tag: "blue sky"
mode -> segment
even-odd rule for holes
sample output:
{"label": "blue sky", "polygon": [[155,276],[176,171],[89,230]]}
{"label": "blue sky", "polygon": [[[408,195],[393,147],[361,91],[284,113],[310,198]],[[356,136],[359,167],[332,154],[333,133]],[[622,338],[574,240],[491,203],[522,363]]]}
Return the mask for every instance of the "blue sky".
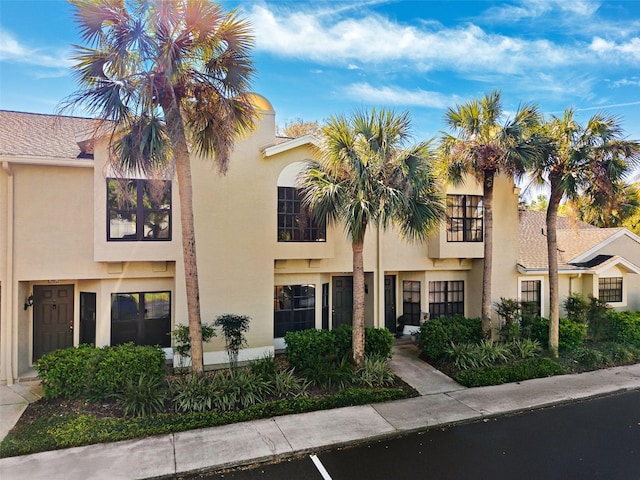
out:
{"label": "blue sky", "polygon": [[[545,114],[561,114],[566,107],[574,107],[581,122],[600,110],[621,117],[627,137],[640,139],[640,1],[528,0],[505,2],[483,1],[305,1],[289,0],[267,1],[239,0],[220,2],[227,8],[235,7],[254,24],[255,42],[254,59],[257,69],[253,90],[267,97],[275,107],[279,125],[297,118],[321,121],[333,114],[350,113],[354,108],[382,106],[411,111],[417,140],[432,137],[445,128],[442,120],[446,108],[500,88],[507,114],[525,102],[537,103]],[[64,0],[0,0],[0,109],[54,114],[60,101],[76,88],[69,69],[71,44],[79,42],[70,7]]]}

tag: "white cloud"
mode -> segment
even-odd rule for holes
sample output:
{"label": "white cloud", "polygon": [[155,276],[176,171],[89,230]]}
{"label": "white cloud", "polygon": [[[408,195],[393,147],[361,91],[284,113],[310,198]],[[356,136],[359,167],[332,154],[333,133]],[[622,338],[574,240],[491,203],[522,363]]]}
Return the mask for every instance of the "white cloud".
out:
{"label": "white cloud", "polygon": [[601,3],[588,0],[523,0],[515,4],[510,4],[493,7],[488,9],[484,17],[490,21],[511,22],[536,18],[549,14],[561,12],[565,14],[571,14],[581,17],[588,17],[594,14],[598,9]]}
{"label": "white cloud", "polygon": [[628,78],[624,78],[616,81],[612,83],[613,88],[614,87],[629,86],[640,86],[640,77],[639,77],[633,76],[635,77]]}
{"label": "white cloud", "polygon": [[468,24],[453,28],[445,28],[430,24],[415,26],[399,24],[379,15],[371,14],[355,18],[339,18],[315,15],[313,11],[271,11],[267,5],[254,5],[249,15],[255,28],[256,48],[278,55],[314,61],[321,64],[336,65],[347,68],[354,64],[394,68],[394,62],[410,63],[414,69],[425,71],[437,69],[464,71],[476,70],[503,73],[524,72],[533,66],[543,68],[562,67],[592,60],[581,46],[562,46],[545,39],[528,39],[488,33],[476,25]]}
{"label": "white cloud", "polygon": [[347,86],[341,93],[353,100],[365,103],[408,106],[424,107],[442,109],[461,101],[458,96],[451,96],[436,92],[419,89],[412,90],[391,86],[375,87],[367,83],[356,83]]}
{"label": "white cloud", "polygon": [[68,52],[64,51],[59,51],[49,48],[35,48],[27,46],[22,43],[6,30],[0,30],[0,62],[7,62],[24,64],[46,68],[51,68],[60,71],[60,69],[70,67],[73,63],[69,58]]}
{"label": "white cloud", "polygon": [[625,42],[621,42],[619,43],[598,37],[594,37],[589,47],[589,49],[598,54],[602,58],[616,57],[623,61],[633,59],[640,60],[640,37],[634,37]]}

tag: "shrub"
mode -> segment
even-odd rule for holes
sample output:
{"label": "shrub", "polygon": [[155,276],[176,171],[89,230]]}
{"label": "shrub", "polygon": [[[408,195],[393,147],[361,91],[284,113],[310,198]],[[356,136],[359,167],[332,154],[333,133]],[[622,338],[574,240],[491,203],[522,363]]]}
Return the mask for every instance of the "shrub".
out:
{"label": "shrub", "polygon": [[214,325],[220,327],[224,336],[231,369],[236,368],[238,359],[239,350],[247,345],[246,339],[244,333],[249,329],[250,317],[241,315],[229,314],[224,314],[215,318]]}
{"label": "shrub", "polygon": [[289,397],[294,398],[301,396],[306,396],[310,384],[308,381],[298,378],[294,373],[294,369],[282,371],[276,372],[272,383],[272,392],[276,397],[281,398]]}
{"label": "shrub", "polygon": [[298,371],[302,371],[306,369],[310,363],[314,364],[322,359],[333,362],[340,357],[340,353],[336,345],[336,336],[327,330],[308,329],[303,331],[287,332],[284,337],[286,344],[286,357],[290,364]]}
{"label": "shrub", "polygon": [[607,356],[610,364],[618,365],[630,363],[640,359],[640,348],[630,344],[622,344],[614,342],[607,342],[599,345],[599,349]]}
{"label": "shrub", "polygon": [[203,412],[209,410],[213,407],[214,388],[209,377],[205,375],[199,375],[186,375],[173,378],[170,383],[170,389],[172,397],[172,401],[175,409],[180,412]]}
{"label": "shrub", "polygon": [[548,358],[534,358],[508,365],[502,365],[483,367],[473,369],[465,370],[454,376],[455,381],[467,387],[474,387],[494,385],[562,374],[566,373],[562,366]]}
{"label": "shrub", "polygon": [[355,376],[355,382],[371,387],[381,387],[391,385],[395,380],[395,376],[389,367],[387,359],[375,356],[366,356],[362,367],[357,370]]}
{"label": "shrub", "polygon": [[582,295],[574,292],[567,297],[563,303],[564,308],[568,319],[575,322],[587,323],[587,313],[589,309],[589,305]]}
{"label": "shrub", "polygon": [[580,365],[588,369],[596,369],[604,367],[608,365],[608,361],[607,356],[598,349],[585,347],[578,347],[571,353],[571,358]]}
{"label": "shrub", "polygon": [[274,357],[272,354],[267,353],[261,359],[254,360],[249,363],[249,368],[252,373],[256,375],[265,380],[269,380],[274,378],[278,372]]}
{"label": "shrub", "polygon": [[[180,324],[175,329],[170,332],[174,342],[173,352],[179,355],[180,362],[184,362],[190,356],[191,350],[189,327],[185,324]],[[210,325],[206,324],[202,324],[202,341],[207,342],[217,335],[213,324]],[[186,365],[181,365],[179,366],[183,367]]]}
{"label": "shrub", "polygon": [[456,344],[465,343],[478,343],[482,338],[481,319],[470,319],[459,316],[453,317],[435,318],[421,325],[419,335],[419,341],[422,351],[430,358],[437,361],[443,359],[446,355],[447,350],[452,342]]}
{"label": "shrub", "polygon": [[300,372],[303,376],[314,384],[328,388],[335,387],[342,389],[354,383],[355,374],[353,366],[348,357],[343,357],[339,360],[335,359],[330,359],[312,355],[308,360],[307,364]]}
{"label": "shrub", "polygon": [[143,373],[136,379],[131,378],[127,382],[122,393],[115,395],[119,400],[123,402],[123,413],[128,416],[142,417],[161,412],[164,408],[165,394],[165,386],[164,382]]}
{"label": "shrub", "polygon": [[534,339],[524,338],[522,339],[516,339],[509,344],[512,356],[517,359],[523,359],[534,358],[541,352],[542,348],[539,341]]}
{"label": "shrub", "polygon": [[84,398],[88,400],[101,400],[124,392],[128,383],[144,374],[150,379],[160,381],[164,378],[165,353],[159,348],[146,346],[135,346],[131,343],[118,346],[97,348],[90,345],[82,345],[54,351],[44,355],[36,362],[35,366],[41,381],[45,398]]}
{"label": "shrub", "polygon": [[609,312],[610,324],[610,337],[612,341],[628,344],[640,348],[640,312]]}
{"label": "shrub", "polygon": [[[587,329],[587,324],[576,322],[563,318],[559,318],[559,350],[572,350],[582,345],[586,337]],[[530,320],[529,329],[530,327],[530,337],[535,340],[539,341],[543,345],[548,345],[549,339],[549,320],[542,317],[537,317]]]}

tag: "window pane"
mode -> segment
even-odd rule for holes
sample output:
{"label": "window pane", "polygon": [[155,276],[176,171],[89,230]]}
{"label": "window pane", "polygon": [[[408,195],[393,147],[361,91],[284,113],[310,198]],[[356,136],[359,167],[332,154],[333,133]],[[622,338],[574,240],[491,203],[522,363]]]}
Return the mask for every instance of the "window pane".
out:
{"label": "window pane", "polygon": [[152,239],[166,239],[169,237],[170,215],[168,211],[155,211],[153,212],[145,212],[144,233],[145,238]]}
{"label": "window pane", "polygon": [[118,238],[123,239],[136,239],[136,214],[134,213],[111,210],[110,213],[109,234],[109,238],[114,239]]}
{"label": "window pane", "polygon": [[464,315],[464,281],[434,281],[429,283],[429,310],[431,318],[438,317],[460,315]]}
{"label": "window pane", "polygon": [[286,285],[286,286],[274,286],[274,337],[279,338],[284,336],[286,332],[303,330],[315,327],[315,285]]}
{"label": "window pane", "polygon": [[150,292],[148,293],[117,293],[111,295],[112,302],[111,309],[111,346],[131,342],[137,345],[157,345],[168,348],[171,344],[170,332],[171,328],[171,311],[170,292]]}
{"label": "window pane", "polygon": [[613,277],[611,278],[599,278],[599,300],[609,303],[622,302],[622,277]]}
{"label": "window pane", "polygon": [[301,198],[298,194],[297,189],[293,187],[278,187],[278,233],[277,238],[279,242],[287,242],[291,241],[300,242],[325,241],[325,229],[319,227],[312,219],[307,209],[302,206]]}
{"label": "window pane", "polygon": [[144,320],[143,337],[140,344],[145,345],[158,345],[164,347],[168,347],[171,345],[169,333],[171,329],[171,313],[170,292],[156,292],[154,293],[144,293]]}
{"label": "window pane", "polygon": [[471,195],[447,195],[447,242],[479,242],[483,241],[483,202],[481,196]]}

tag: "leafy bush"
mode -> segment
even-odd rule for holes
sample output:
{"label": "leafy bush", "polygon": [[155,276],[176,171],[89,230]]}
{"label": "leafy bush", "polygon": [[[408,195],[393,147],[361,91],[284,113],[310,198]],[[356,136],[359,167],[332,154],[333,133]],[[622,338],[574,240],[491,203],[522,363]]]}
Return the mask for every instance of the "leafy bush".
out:
{"label": "leafy bush", "polygon": [[366,356],[362,367],[357,370],[354,379],[357,383],[371,387],[381,387],[391,385],[395,380],[395,376],[389,367],[387,359],[374,356]]}
{"label": "leafy bush", "polygon": [[456,345],[453,342],[447,350],[447,359],[452,362],[455,368],[462,370],[487,366],[508,362],[513,356],[511,343],[498,343],[488,339],[484,339],[477,343],[465,343]]}
{"label": "leafy bush", "polygon": [[300,372],[304,377],[316,385],[328,388],[335,387],[342,389],[354,383],[355,375],[354,367],[347,356],[343,357],[339,360],[335,359],[324,358],[317,355],[312,355],[304,367]]}
{"label": "leafy bush", "polygon": [[599,349],[606,355],[609,360],[609,363],[613,365],[620,365],[630,363],[640,359],[640,347],[635,347],[634,345],[614,342],[607,342],[599,345]]}
{"label": "leafy bush", "polygon": [[214,325],[222,329],[231,368],[237,368],[239,350],[247,345],[246,339],[244,333],[249,329],[250,317],[242,315],[228,314],[223,314],[215,318]]}
{"label": "leafy bush", "polygon": [[604,367],[608,365],[608,361],[607,356],[597,349],[586,347],[577,347],[571,354],[571,358],[580,365],[588,369],[596,369]]}
{"label": "leafy bush", "polygon": [[609,312],[610,324],[610,337],[612,341],[628,344],[640,348],[640,312],[625,312]]}
{"label": "leafy bush", "polygon": [[143,373],[136,379],[129,379],[126,384],[122,393],[116,395],[119,400],[123,402],[123,411],[125,415],[139,417],[161,412],[164,408],[165,396],[165,386],[164,382]]}
{"label": "leafy bush", "polygon": [[452,342],[456,344],[465,343],[478,343],[482,338],[481,319],[470,319],[460,316],[453,317],[434,318],[429,321],[422,324],[420,328],[419,337],[420,346],[423,352],[430,358],[437,361],[442,359],[446,356],[447,350]]}
{"label": "leafy bush", "polygon": [[294,369],[279,371],[274,374],[272,385],[272,392],[276,397],[281,398],[289,397],[294,398],[301,396],[306,396],[310,383],[311,382],[298,378],[294,373]]}
{"label": "leafy bush", "polygon": [[286,344],[286,357],[290,364],[298,371],[302,371],[309,367],[310,362],[314,364],[322,359],[326,359],[333,362],[337,359],[341,360],[341,355],[339,350],[336,345],[336,336],[331,331],[325,330],[310,329],[301,331],[287,332],[284,337]]}
{"label": "leafy bush", "polygon": [[[170,332],[174,342],[173,352],[179,355],[180,362],[184,362],[191,354],[191,349],[189,327],[185,324],[180,324],[175,329]],[[202,341],[207,342],[217,335],[213,324],[201,324],[202,334]],[[180,365],[181,367],[186,365]]]}
{"label": "leafy bush", "polygon": [[179,412],[203,412],[209,410],[213,407],[214,388],[209,378],[205,375],[186,375],[173,378],[170,383],[170,389],[174,408]]}
{"label": "leafy bush", "polygon": [[265,380],[269,380],[274,378],[278,372],[274,357],[272,354],[267,353],[261,359],[254,360],[249,363],[249,368],[252,373],[260,377]]}
{"label": "leafy bush", "polygon": [[564,308],[568,319],[575,322],[587,323],[587,313],[589,309],[589,304],[581,294],[573,292],[567,297],[563,303]]}
{"label": "leafy bush", "polygon": [[83,345],[55,351],[45,354],[36,362],[35,366],[41,381],[45,398],[84,398],[88,400],[101,400],[124,392],[128,383],[144,374],[150,379],[161,381],[164,376],[165,355],[161,348],[145,346],[136,346],[131,343],[118,346],[97,348],[90,345]]}
{"label": "leafy bush", "polygon": [[564,374],[565,372],[562,366],[548,358],[534,358],[512,364],[483,367],[461,371],[453,377],[456,381],[466,387],[474,387],[494,385],[550,376]]}
{"label": "leafy bush", "polygon": [[539,341],[534,339],[524,338],[522,339],[516,339],[509,344],[512,356],[516,359],[522,359],[535,358],[542,350],[542,348]]}
{"label": "leafy bush", "polygon": [[[565,318],[559,318],[559,350],[572,350],[583,345],[587,331],[587,325],[583,323],[575,322]],[[542,317],[537,317],[530,320],[530,334],[531,338],[537,340],[543,345],[548,345],[549,339],[549,320]]]}

